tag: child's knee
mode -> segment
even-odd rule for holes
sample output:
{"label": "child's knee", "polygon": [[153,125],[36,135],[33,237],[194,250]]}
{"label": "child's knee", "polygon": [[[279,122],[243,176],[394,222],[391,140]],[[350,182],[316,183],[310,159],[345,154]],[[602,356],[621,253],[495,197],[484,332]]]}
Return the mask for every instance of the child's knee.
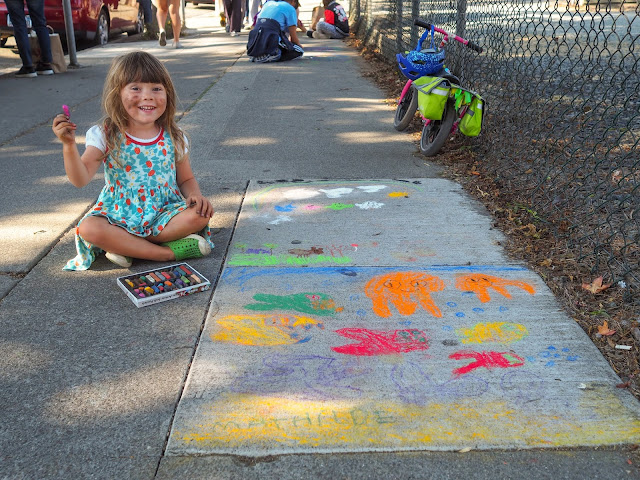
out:
{"label": "child's knee", "polygon": [[86,241],[90,243],[95,243],[101,236],[102,229],[104,220],[97,217],[90,216],[86,218],[79,224],[78,229],[78,234]]}
{"label": "child's knee", "polygon": [[191,208],[188,210],[189,214],[189,222],[192,227],[192,232],[196,232],[201,230],[207,226],[209,222],[209,217],[203,217],[198,213],[197,213],[195,208]]}

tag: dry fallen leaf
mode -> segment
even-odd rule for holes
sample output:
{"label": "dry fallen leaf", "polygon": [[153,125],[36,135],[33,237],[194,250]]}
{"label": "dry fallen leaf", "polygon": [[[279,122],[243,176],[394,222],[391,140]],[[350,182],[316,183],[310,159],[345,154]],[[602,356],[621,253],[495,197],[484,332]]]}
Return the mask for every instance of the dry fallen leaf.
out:
{"label": "dry fallen leaf", "polygon": [[603,284],[603,277],[601,276],[593,280],[592,284],[582,284],[582,288],[587,290],[594,294],[596,294],[610,287],[612,284]]}
{"label": "dry fallen leaf", "polygon": [[604,321],[602,326],[598,326],[598,332],[600,335],[607,336],[613,335],[616,331],[614,330],[609,329],[607,321]]}

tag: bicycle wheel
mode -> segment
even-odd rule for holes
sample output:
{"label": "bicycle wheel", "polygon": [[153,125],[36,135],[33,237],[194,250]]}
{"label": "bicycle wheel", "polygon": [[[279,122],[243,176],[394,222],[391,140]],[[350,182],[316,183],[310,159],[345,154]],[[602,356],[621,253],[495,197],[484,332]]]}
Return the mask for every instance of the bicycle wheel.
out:
{"label": "bicycle wheel", "polygon": [[453,100],[448,100],[443,114],[443,118],[439,121],[433,120],[427,125],[423,127],[420,143],[420,152],[427,156],[433,156],[437,154],[444,144],[449,136],[456,116],[456,110]]}
{"label": "bicycle wheel", "polygon": [[418,93],[415,88],[416,87],[411,86],[402,100],[398,104],[394,120],[394,128],[399,131],[403,131],[408,127],[414,116],[418,105]]}

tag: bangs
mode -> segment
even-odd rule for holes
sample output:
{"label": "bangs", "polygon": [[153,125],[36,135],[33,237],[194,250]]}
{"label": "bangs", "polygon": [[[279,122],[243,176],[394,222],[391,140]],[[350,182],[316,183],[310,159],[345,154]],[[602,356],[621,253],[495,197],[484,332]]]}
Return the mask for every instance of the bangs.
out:
{"label": "bangs", "polygon": [[166,84],[169,77],[167,70],[158,60],[151,56],[142,52],[136,52],[133,54],[127,55],[122,66],[122,72],[124,76],[124,84],[135,83],[149,83]]}

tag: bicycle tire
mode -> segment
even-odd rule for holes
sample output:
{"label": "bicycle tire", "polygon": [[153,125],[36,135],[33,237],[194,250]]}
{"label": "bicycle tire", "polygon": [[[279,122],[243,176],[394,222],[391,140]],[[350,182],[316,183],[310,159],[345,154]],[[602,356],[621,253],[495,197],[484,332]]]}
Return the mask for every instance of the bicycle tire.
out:
{"label": "bicycle tire", "polygon": [[399,103],[396,110],[394,121],[394,128],[399,131],[402,131],[406,129],[412,121],[418,106],[418,92],[412,84],[408,90],[404,98]]}
{"label": "bicycle tire", "polygon": [[456,114],[455,104],[452,100],[448,100],[445,109],[442,120],[433,120],[427,125],[423,127],[420,143],[420,152],[426,156],[433,156],[437,154],[448,138],[455,120]]}

